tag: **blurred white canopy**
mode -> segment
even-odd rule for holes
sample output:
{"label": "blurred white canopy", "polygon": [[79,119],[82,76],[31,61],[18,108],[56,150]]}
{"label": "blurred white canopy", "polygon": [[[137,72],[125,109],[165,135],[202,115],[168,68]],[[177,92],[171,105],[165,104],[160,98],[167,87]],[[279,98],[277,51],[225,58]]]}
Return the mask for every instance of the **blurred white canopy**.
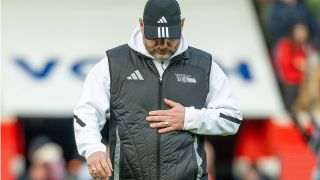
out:
{"label": "blurred white canopy", "polygon": [[[105,50],[127,42],[133,30],[138,24],[138,18],[142,16],[145,0],[96,0],[88,1],[70,0],[66,1],[58,0],[49,0],[45,1],[37,0],[26,1],[20,0],[2,0],[2,65],[1,74],[3,86],[2,99],[2,117],[19,115],[38,116],[71,116],[73,107],[79,99],[82,82],[79,77],[79,72],[86,74],[93,65],[87,62],[94,62],[105,55]],[[266,117],[282,113],[282,105],[266,50],[254,10],[250,0],[179,0],[182,14],[186,19],[184,33],[189,45],[205,50],[213,54],[229,76],[242,111],[246,118]]]}

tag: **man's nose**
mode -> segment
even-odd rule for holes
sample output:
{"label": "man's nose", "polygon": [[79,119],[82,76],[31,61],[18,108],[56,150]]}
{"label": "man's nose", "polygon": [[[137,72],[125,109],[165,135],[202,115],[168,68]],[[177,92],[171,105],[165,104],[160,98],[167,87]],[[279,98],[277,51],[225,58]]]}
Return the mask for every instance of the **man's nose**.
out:
{"label": "man's nose", "polygon": [[158,39],[158,44],[159,48],[163,49],[167,47],[168,46],[167,42],[168,44],[168,39],[162,38],[160,39]]}

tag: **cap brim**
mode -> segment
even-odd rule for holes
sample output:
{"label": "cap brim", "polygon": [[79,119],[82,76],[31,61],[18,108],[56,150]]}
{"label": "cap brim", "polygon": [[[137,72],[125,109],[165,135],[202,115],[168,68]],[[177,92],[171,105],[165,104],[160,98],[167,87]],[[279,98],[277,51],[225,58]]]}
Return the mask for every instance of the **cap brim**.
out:
{"label": "cap brim", "polygon": [[181,37],[181,28],[180,23],[179,25],[165,26],[155,26],[145,25],[144,28],[144,34],[146,39],[157,39],[161,38],[176,39],[180,39]]}

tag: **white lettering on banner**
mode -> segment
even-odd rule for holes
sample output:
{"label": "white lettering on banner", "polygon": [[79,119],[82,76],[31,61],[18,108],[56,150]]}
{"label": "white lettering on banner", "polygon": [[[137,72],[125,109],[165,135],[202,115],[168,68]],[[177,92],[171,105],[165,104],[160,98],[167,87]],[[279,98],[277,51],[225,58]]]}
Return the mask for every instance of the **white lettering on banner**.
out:
{"label": "white lettering on banner", "polygon": [[[59,64],[59,59],[53,59],[51,58],[44,62],[43,68],[39,69],[35,69],[31,67],[31,66],[26,58],[16,57],[13,61],[16,65],[17,69],[20,69],[25,73],[35,80],[40,80],[48,78],[52,73],[52,72]],[[86,66],[92,66],[98,62],[100,58],[82,58],[77,60],[71,65],[70,69],[70,73],[76,77],[82,80],[85,78],[88,72],[85,72],[84,69],[86,69]]]}
{"label": "white lettering on banner", "polygon": [[[16,69],[21,69],[27,75],[36,80],[40,80],[48,78],[53,72],[52,71],[56,68],[58,68],[60,59],[56,59],[50,58],[43,63],[43,68],[39,69],[35,69],[31,66],[26,58],[19,57],[15,57],[13,61],[16,65]],[[249,61],[241,60],[233,67],[227,68],[224,65],[220,64],[219,65],[228,76],[236,76],[242,80],[245,81],[251,81],[253,80],[253,76],[250,68]],[[87,69],[86,66],[92,66],[98,62],[100,58],[80,58],[79,60],[75,60],[74,62],[69,69],[71,74],[81,80],[83,80],[86,76],[88,72],[85,72],[84,69]],[[179,79],[182,79],[183,76],[179,76],[180,78],[176,77]],[[135,79],[135,76],[132,77]]]}

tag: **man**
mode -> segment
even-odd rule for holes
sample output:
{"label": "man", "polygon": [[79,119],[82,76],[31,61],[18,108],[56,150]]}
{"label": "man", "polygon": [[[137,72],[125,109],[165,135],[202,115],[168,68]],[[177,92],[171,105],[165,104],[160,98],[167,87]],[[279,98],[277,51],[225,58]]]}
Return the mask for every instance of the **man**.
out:
{"label": "man", "polygon": [[[180,17],[180,8],[176,0],[149,0],[146,4],[144,11],[143,19],[139,19],[140,25],[133,34],[128,44],[117,47],[107,51],[107,56],[98,63],[87,76],[80,101],[74,110],[74,125],[76,141],[79,153],[87,159],[88,167],[91,175],[95,178],[127,179],[176,180],[201,179],[207,179],[204,135],[225,135],[237,133],[242,116],[235,103],[230,85],[225,75],[208,53],[188,46],[181,33],[185,20]],[[109,128],[109,139],[110,155],[106,150],[106,146],[102,144],[100,131],[106,123],[106,115],[110,111]]]}

